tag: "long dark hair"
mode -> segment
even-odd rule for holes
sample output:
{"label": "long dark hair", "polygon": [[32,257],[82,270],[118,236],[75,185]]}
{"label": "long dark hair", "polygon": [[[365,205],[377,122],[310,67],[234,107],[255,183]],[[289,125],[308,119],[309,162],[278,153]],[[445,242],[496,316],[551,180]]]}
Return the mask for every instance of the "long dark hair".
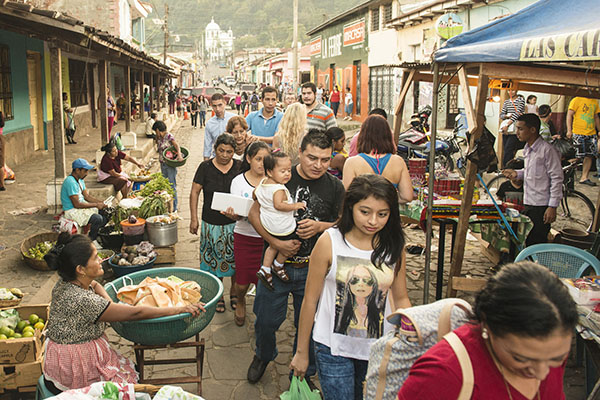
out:
{"label": "long dark hair", "polygon": [[355,315],[356,301],[356,297],[351,290],[351,281],[355,268],[362,267],[368,271],[372,281],[372,291],[367,297],[366,301],[367,309],[367,338],[379,338],[381,334],[381,317],[378,306],[379,292],[378,282],[370,269],[364,266],[358,265],[349,271],[345,284],[341,307],[341,311],[337,319],[334,331],[336,333],[347,334],[347,330],[351,322],[357,323],[358,321]]}
{"label": "long dark hair", "polygon": [[379,154],[395,154],[395,148],[390,127],[387,120],[378,115],[370,115],[363,123],[361,127],[357,143],[357,152],[369,154],[374,151]]}
{"label": "long dark hair", "polygon": [[475,320],[486,324],[494,335],[501,337],[507,334],[512,334],[534,338],[543,338],[549,336],[557,329],[561,329],[565,332],[572,332],[578,321],[577,307],[565,285],[546,267],[527,261],[505,265],[496,275],[489,279],[483,290],[477,295],[474,308]]}
{"label": "long dark hair", "polygon": [[254,158],[258,152],[262,149],[270,150],[270,148],[265,142],[261,141],[256,141],[247,146],[244,154],[242,163],[240,169],[240,173],[244,173],[250,170],[250,163],[246,160]]}
{"label": "long dark hair", "polygon": [[398,206],[398,197],[396,188],[385,178],[378,175],[368,174],[355,177],[346,191],[343,203],[342,214],[337,226],[343,237],[354,228],[353,211],[353,207],[360,201],[372,196],[379,200],[383,200],[389,205],[389,217],[385,226],[374,236],[372,245],[374,249],[371,256],[371,261],[377,268],[381,269],[381,264],[394,265],[400,260],[405,243],[405,238],[401,223]]}
{"label": "long dark hair", "polygon": [[50,252],[43,257],[49,267],[53,270],[56,270],[61,278],[66,281],[72,281],[77,278],[76,269],[78,265],[86,266],[93,253],[93,246],[91,241],[88,236],[79,234],[73,235],[67,232],[63,232],[59,236],[56,244]]}

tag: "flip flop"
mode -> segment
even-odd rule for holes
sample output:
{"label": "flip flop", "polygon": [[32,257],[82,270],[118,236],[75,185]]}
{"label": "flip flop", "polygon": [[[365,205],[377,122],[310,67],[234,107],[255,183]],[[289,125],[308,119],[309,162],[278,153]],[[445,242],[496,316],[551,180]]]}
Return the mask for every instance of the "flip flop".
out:
{"label": "flip flop", "polygon": [[224,313],[225,311],[225,302],[223,298],[221,298],[217,303],[215,311],[218,313]]}
{"label": "flip flop", "polygon": [[236,310],[237,306],[237,295],[231,295],[230,298],[230,305],[233,310]]}

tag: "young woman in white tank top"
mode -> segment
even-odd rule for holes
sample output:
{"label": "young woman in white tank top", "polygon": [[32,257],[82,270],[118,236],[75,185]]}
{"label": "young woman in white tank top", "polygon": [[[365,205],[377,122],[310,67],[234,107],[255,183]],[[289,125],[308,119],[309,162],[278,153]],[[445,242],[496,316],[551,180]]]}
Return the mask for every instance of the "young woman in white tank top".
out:
{"label": "young woman in white tank top", "polygon": [[325,231],[316,244],[310,257],[309,269],[304,298],[300,315],[297,350],[290,366],[298,376],[304,376],[308,366],[308,349],[314,322],[313,335],[319,379],[325,399],[362,399],[362,387],[365,377],[371,344],[385,333],[389,327],[384,317],[394,309],[410,307],[406,284],[406,259],[404,249],[405,241],[398,209],[398,196],[395,187],[386,179],[377,175],[363,175],[354,178],[346,193],[341,217],[337,225]]}

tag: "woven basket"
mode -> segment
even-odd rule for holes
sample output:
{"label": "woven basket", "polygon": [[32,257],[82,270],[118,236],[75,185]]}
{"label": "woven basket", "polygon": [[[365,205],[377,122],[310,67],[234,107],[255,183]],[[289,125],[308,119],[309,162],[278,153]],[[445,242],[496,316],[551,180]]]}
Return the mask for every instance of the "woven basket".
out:
{"label": "woven basket", "polygon": [[22,299],[18,298],[19,299],[5,300],[0,300],[0,308],[15,307],[19,305]]}
{"label": "woven basket", "polygon": [[20,249],[23,257],[26,263],[32,268],[37,270],[46,271],[50,270],[45,260],[39,260],[32,258],[27,255],[28,250],[36,245],[41,242],[48,241],[54,242],[57,241],[59,234],[56,232],[46,232],[37,234],[36,234],[25,239],[22,243]]}
{"label": "woven basket", "polygon": [[203,330],[210,322],[214,315],[217,303],[223,293],[223,285],[220,280],[211,274],[197,269],[174,267],[158,268],[132,273],[108,283],[104,287],[113,301],[118,301],[115,293],[125,285],[138,284],[147,277],[156,277],[165,278],[174,275],[184,280],[189,280],[197,282],[201,288],[202,299],[206,312],[200,312],[199,316],[193,317],[188,313],[139,321],[121,322],[110,322],[112,328],[122,337],[135,343],[146,345],[163,345],[176,343],[191,337]]}

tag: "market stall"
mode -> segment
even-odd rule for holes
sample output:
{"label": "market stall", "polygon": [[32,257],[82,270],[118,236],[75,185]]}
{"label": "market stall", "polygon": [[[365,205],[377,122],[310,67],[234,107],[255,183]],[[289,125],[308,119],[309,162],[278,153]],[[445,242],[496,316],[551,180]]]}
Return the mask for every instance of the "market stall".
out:
{"label": "market stall", "polygon": [[[433,81],[433,106],[431,142],[436,142],[438,96],[442,85],[459,84],[465,107],[470,135],[469,149],[473,149],[483,131],[485,118],[484,113],[491,81],[518,81],[521,89],[543,93],[600,98],[600,73],[597,69],[600,58],[600,30],[597,26],[597,17],[600,13],[600,3],[595,0],[583,0],[574,8],[571,3],[560,0],[541,0],[519,12],[457,36],[449,40],[435,53],[432,66],[422,65],[406,66],[404,73],[403,86],[396,106],[395,135],[401,131],[404,99],[413,81]],[[467,164],[463,193],[456,231],[447,296],[454,296],[456,291],[452,286],[452,278],[460,276],[478,166],[469,160]],[[433,197],[428,202],[424,302],[430,301],[428,294],[431,252]],[[475,101],[471,100],[470,86],[477,86]],[[434,163],[430,162],[429,177],[435,176]],[[435,160],[435,146],[431,146],[430,160]],[[433,179],[429,178],[429,192],[433,192]],[[594,230],[598,228],[598,211],[596,211]]]}

